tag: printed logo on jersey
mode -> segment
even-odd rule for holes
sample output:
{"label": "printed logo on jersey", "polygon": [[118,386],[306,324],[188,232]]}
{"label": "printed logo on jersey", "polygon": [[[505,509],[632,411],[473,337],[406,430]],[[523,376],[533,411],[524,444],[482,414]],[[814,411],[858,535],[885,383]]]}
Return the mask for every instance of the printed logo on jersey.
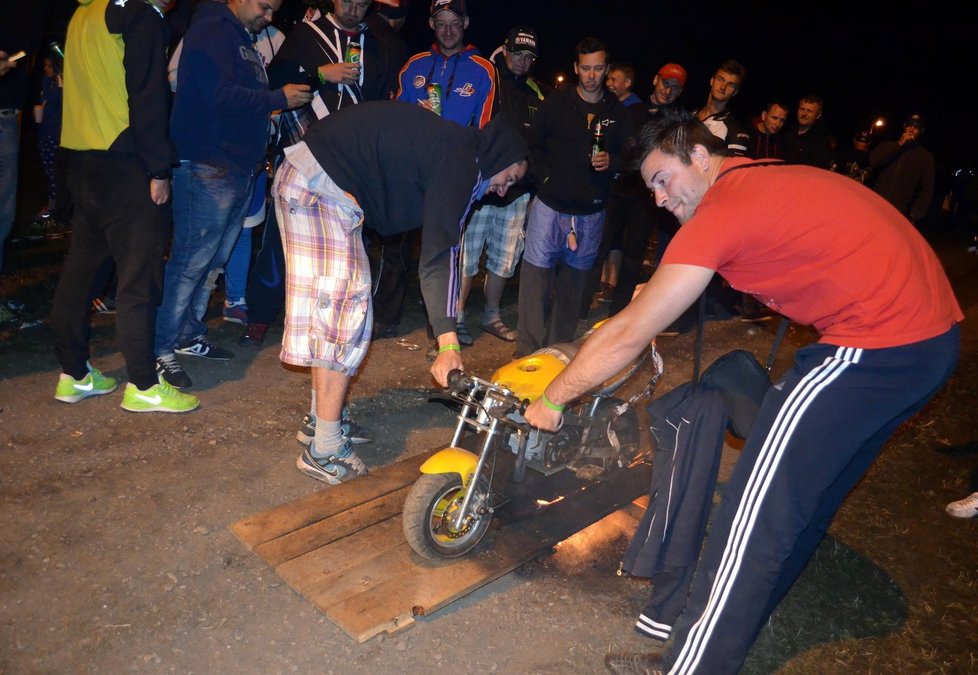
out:
{"label": "printed logo on jersey", "polygon": [[465,83],[463,86],[455,89],[453,91],[463,97],[469,97],[473,96],[476,92],[474,86],[470,83]]}
{"label": "printed logo on jersey", "polygon": [[425,86],[426,82],[426,78],[422,75],[416,75],[413,80],[413,84],[414,88],[419,89]]}

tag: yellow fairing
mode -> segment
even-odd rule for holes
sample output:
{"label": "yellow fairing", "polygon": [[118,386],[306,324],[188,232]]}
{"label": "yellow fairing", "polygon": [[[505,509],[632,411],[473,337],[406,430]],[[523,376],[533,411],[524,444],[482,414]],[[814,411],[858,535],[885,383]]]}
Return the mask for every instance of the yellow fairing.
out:
{"label": "yellow fairing", "polygon": [[498,369],[492,376],[491,380],[498,385],[507,388],[520,398],[533,401],[539,398],[549,384],[564,368],[565,364],[553,354],[532,354],[512,362]]}
{"label": "yellow fairing", "polygon": [[463,485],[467,484],[478,462],[478,456],[466,450],[455,447],[448,447],[436,453],[422,464],[420,468],[421,472],[427,474],[458,473],[461,477]]}

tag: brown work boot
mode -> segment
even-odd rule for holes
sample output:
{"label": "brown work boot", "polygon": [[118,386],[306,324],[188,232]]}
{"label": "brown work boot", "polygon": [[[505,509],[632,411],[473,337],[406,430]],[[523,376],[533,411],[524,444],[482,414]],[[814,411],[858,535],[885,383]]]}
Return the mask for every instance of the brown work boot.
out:
{"label": "brown work boot", "polygon": [[605,664],[608,671],[617,675],[661,675],[666,671],[662,662],[662,654],[657,652],[650,653],[610,653],[605,656]]}

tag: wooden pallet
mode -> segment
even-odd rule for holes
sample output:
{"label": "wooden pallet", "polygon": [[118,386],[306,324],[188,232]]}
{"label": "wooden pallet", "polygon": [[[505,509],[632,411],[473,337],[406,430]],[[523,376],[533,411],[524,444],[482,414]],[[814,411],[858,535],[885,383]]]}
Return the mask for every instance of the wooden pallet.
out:
{"label": "wooden pallet", "polygon": [[[429,561],[412,552],[402,533],[400,516],[405,496],[419,475],[418,467],[433,451],[375,470],[358,480],[333,487],[237,521],[229,529],[249,548],[274,567],[280,577],[355,640],[361,643],[383,632],[392,633],[413,625],[415,616],[429,614],[550,550],[552,546],[648,492],[651,467],[642,463],[605,481],[583,484],[566,471],[547,478],[530,471],[519,486],[507,481],[509,457],[500,456],[494,481],[511,500],[493,515],[494,528],[469,556],[453,561]],[[538,499],[553,503],[540,507]]]}

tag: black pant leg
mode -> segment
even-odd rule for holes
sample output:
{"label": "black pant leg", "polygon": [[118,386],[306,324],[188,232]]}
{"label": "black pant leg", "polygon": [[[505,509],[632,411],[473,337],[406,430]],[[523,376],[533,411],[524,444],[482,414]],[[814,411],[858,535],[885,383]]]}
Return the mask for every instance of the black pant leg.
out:
{"label": "black pant leg", "polygon": [[585,287],[590,270],[580,270],[562,263],[558,263],[555,278],[555,289],[552,312],[550,317],[548,335],[546,342],[547,345],[573,341],[576,331],[579,318],[579,310]]}
{"label": "black pant leg", "polygon": [[380,260],[377,273],[373,281],[373,309],[375,322],[391,326],[399,325],[402,317],[404,301],[406,296],[407,273],[411,258],[411,251],[417,229],[410,232],[380,237]]}
{"label": "black pant leg", "polygon": [[544,346],[546,337],[547,322],[546,320],[549,308],[554,272],[553,268],[543,268],[534,266],[524,259],[521,263],[518,302],[518,334],[516,356],[525,356]]}
{"label": "black pant leg", "polygon": [[251,323],[272,324],[284,308],[286,268],[283,246],[274,208],[270,208],[264,224],[261,244],[249,274],[246,295],[248,303],[248,318]]}

